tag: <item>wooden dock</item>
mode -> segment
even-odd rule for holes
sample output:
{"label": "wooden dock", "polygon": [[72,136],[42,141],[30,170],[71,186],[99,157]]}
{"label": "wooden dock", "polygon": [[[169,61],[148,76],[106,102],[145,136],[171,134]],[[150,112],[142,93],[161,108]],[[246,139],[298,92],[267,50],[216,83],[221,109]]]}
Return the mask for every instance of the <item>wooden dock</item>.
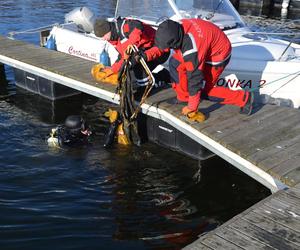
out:
{"label": "wooden dock", "polygon": [[184,248],[184,250],[203,249],[235,249],[239,250],[244,249],[252,249],[256,250],[263,249],[282,249],[286,250],[295,249],[300,249],[300,212],[299,208],[300,204],[300,185],[298,188],[294,188],[279,191],[260,202],[233,218],[216,229],[201,236],[196,241]]}
{"label": "wooden dock", "polygon": [[[142,107],[142,113],[160,119],[177,129],[267,187],[273,192],[278,192],[251,208],[211,233],[200,238],[206,242],[198,247],[197,242],[190,249],[204,248],[209,249],[236,249],[241,245],[248,249],[255,249],[259,246],[272,249],[292,249],[299,246],[299,216],[298,208],[300,204],[299,196],[300,178],[300,111],[296,109],[267,105],[259,107],[253,115],[247,116],[239,114],[239,108],[227,105],[223,106],[209,101],[201,101],[200,110],[208,116],[207,120],[201,124],[190,122],[180,114],[182,106],[169,104],[168,100],[175,97],[173,89],[166,89],[150,96]],[[95,83],[89,71],[94,63],[79,58],[55,51],[51,51],[31,44],[0,37],[0,63],[11,66],[100,98],[113,103],[119,103],[119,97],[115,93],[115,87],[107,84]],[[270,234],[276,234],[275,241],[278,246],[263,243],[270,238]],[[257,238],[253,246],[248,248],[247,242],[249,238]],[[238,241],[234,243],[227,240],[232,237]],[[227,230],[235,227],[235,231]],[[289,187],[291,190],[281,190]]]}
{"label": "wooden dock", "polygon": [[[209,101],[201,102],[200,108],[209,118],[201,124],[190,122],[180,114],[181,105],[168,104],[167,101],[175,96],[173,89],[167,89],[151,96],[142,107],[142,112],[153,117],[163,120],[210,150],[275,192],[288,186],[293,187],[300,182],[300,152],[299,148],[300,142],[300,110],[268,105],[261,106],[252,116],[246,116],[239,114],[239,108],[227,105],[223,106]],[[0,37],[0,63],[5,64],[48,79],[61,84],[114,103],[118,103],[119,97],[115,93],[115,86],[97,83],[93,80],[90,72],[93,62],[88,61],[59,52],[53,51],[23,42]]]}

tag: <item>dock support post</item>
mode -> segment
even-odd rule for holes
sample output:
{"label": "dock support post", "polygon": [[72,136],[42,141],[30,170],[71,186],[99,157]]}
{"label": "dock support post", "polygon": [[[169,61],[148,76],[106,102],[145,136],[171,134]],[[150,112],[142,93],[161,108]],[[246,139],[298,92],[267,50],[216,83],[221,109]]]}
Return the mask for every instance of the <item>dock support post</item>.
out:
{"label": "dock support post", "polygon": [[4,64],[1,64],[0,62],[0,100],[4,94],[5,97],[7,94],[7,84],[8,82],[6,78],[5,69]]}
{"label": "dock support post", "polygon": [[1,64],[0,62],[0,85],[4,84],[2,83],[7,83],[7,81],[5,71],[4,64]]}
{"label": "dock support post", "polygon": [[283,0],[282,3],[281,15],[281,19],[285,19],[283,20],[287,19],[288,15],[289,8],[290,2],[290,0]]}
{"label": "dock support post", "polygon": [[264,0],[262,1],[261,10],[261,14],[264,15],[268,16],[272,13],[274,5],[274,0]]}
{"label": "dock support post", "polygon": [[230,0],[230,1],[237,11],[238,9],[239,11],[240,0]]}

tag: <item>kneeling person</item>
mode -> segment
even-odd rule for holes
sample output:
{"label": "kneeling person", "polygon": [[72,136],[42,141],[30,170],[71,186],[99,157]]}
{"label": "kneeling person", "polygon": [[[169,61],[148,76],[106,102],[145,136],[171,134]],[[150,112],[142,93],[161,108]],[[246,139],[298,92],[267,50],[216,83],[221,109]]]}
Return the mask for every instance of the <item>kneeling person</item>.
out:
{"label": "kneeling person", "polygon": [[[139,50],[139,56],[143,58],[147,63],[148,66],[151,71],[156,68],[160,64],[166,62],[169,56],[169,49],[159,49],[158,47],[154,46],[155,30],[150,26],[137,20],[131,19],[127,19],[119,17],[115,21],[111,22],[104,19],[97,19],[94,26],[94,31],[95,35],[104,39],[108,41],[115,46],[119,53],[119,57],[117,61],[113,64],[111,68],[114,73],[119,72],[124,61],[125,51],[129,45],[135,45]],[[141,65],[134,59],[130,61],[138,85],[143,86],[148,85],[148,78]]]}

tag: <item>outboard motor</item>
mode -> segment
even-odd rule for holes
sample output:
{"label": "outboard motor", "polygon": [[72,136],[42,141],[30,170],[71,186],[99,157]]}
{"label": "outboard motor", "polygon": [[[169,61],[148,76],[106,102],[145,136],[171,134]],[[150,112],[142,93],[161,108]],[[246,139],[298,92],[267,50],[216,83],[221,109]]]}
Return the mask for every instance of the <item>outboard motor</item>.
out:
{"label": "outboard motor", "polygon": [[92,11],[89,8],[85,7],[78,7],[73,10],[65,15],[65,23],[68,23],[73,22],[77,25],[78,29],[84,32],[91,33],[94,29],[94,23],[96,19],[96,17]]}
{"label": "outboard motor", "polygon": [[50,136],[47,141],[49,146],[63,147],[64,146],[79,146],[88,143],[88,139],[91,134],[91,132],[88,127],[86,123],[82,117],[77,115],[72,115],[67,117],[64,124],[59,126],[51,131]]}

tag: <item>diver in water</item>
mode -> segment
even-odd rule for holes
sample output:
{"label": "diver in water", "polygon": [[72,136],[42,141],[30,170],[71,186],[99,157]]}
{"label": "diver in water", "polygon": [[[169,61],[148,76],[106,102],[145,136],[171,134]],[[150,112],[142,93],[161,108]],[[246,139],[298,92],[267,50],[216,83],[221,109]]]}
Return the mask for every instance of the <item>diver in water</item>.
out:
{"label": "diver in water", "polygon": [[55,128],[51,130],[50,136],[47,141],[49,146],[63,147],[66,146],[74,147],[84,145],[88,143],[89,136],[92,134],[87,124],[81,116],[77,115],[72,115],[67,117],[63,125],[60,125]]}

